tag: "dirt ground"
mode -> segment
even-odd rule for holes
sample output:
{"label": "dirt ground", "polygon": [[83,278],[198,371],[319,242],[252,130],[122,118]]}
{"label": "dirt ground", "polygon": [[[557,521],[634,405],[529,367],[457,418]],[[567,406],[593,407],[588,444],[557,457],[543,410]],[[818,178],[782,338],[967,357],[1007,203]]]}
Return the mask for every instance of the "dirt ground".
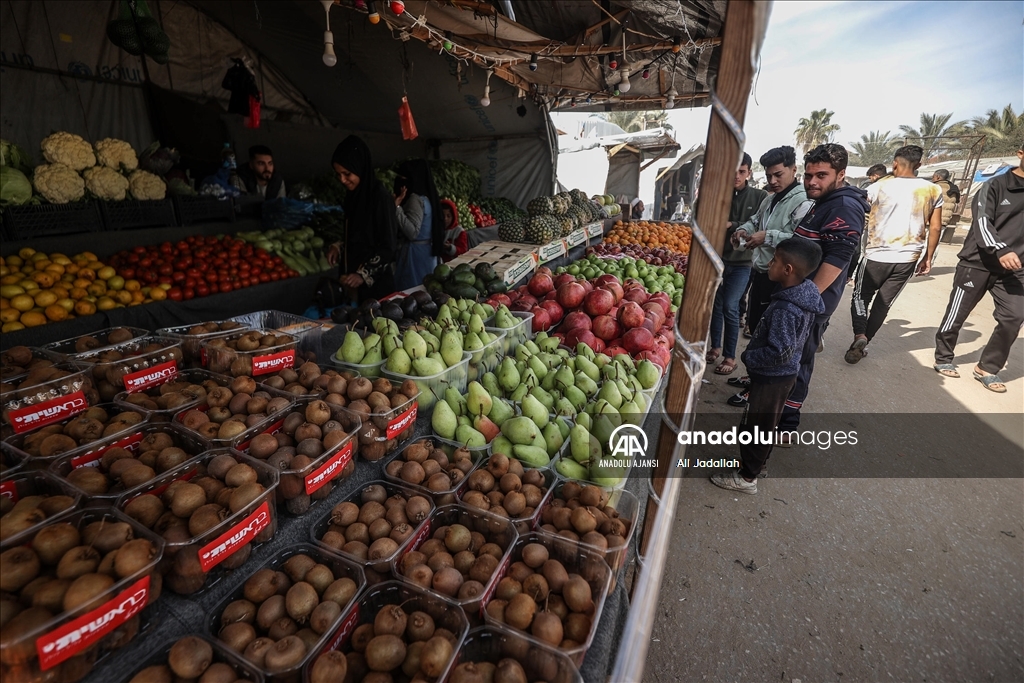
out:
{"label": "dirt ground", "polygon": [[[684,480],[644,678],[645,683],[684,681],[758,681],[788,683],[815,681],[1023,681],[1024,671],[1024,483],[1020,478],[960,479],[812,479],[787,477],[787,450],[776,449],[769,477],[759,480],[757,496],[729,493],[700,478]],[[994,326],[990,296],[976,308],[961,333],[957,351],[962,379],[944,379],[932,370],[934,334],[948,300],[959,245],[941,245],[931,277],[914,279],[902,293],[864,360],[852,367],[841,357],[851,342],[849,288],[825,336],[825,351],[818,356],[805,413],[975,413],[1024,413],[1024,335],[1019,336],[1002,375],[1009,392],[997,396],[971,378],[970,371]],[[701,393],[702,412],[742,411],[723,404],[733,391],[709,366]],[[907,436],[893,429],[894,444]]]}

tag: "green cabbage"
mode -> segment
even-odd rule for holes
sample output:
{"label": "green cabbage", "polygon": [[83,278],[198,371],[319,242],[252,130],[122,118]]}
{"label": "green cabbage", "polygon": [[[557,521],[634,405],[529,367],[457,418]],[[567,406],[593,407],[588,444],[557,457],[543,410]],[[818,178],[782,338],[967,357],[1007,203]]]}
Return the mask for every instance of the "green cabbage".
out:
{"label": "green cabbage", "polygon": [[5,167],[12,167],[26,174],[30,173],[33,166],[31,158],[28,153],[17,145],[5,139],[0,139],[0,166]]}
{"label": "green cabbage", "polygon": [[32,187],[27,177],[20,171],[10,166],[1,166],[0,171],[0,205],[22,205],[28,203],[32,197]]}

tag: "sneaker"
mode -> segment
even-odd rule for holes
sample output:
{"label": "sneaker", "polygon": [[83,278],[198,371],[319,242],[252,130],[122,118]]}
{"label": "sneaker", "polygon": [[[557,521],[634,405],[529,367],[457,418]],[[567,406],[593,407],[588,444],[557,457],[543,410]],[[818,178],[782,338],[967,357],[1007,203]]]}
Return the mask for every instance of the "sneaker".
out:
{"label": "sneaker", "polygon": [[727,404],[736,407],[743,407],[747,404],[749,392],[743,391],[731,396],[727,400]]}
{"label": "sneaker", "polygon": [[868,342],[867,338],[857,338],[850,347],[845,354],[844,359],[848,364],[855,364],[868,354],[866,348]]}
{"label": "sneaker", "polygon": [[822,336],[822,338],[819,342],[816,352],[817,353],[821,353],[823,352],[825,347],[824,343],[824,339]]}
{"label": "sneaker", "polygon": [[717,474],[710,477],[710,481],[715,485],[721,488],[746,494],[753,495],[757,493],[757,483],[756,479],[752,482],[747,482],[739,473],[735,471],[729,474]]}
{"label": "sneaker", "polygon": [[749,376],[743,376],[741,377],[732,377],[727,380],[727,384],[737,387],[742,388],[748,388],[751,383]]}

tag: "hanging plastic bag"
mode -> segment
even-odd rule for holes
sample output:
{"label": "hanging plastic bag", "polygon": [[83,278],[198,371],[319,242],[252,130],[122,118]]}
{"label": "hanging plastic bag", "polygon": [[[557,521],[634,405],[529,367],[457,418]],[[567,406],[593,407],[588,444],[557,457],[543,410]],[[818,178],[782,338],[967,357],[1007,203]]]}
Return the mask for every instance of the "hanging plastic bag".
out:
{"label": "hanging plastic bag", "polygon": [[261,99],[259,96],[255,96],[250,95],[248,99],[249,101],[249,114],[245,119],[245,126],[248,128],[255,129],[260,127],[261,107]]}
{"label": "hanging plastic bag", "polygon": [[418,132],[416,126],[407,97],[403,96],[401,105],[398,110],[404,140],[412,140],[418,138]]}

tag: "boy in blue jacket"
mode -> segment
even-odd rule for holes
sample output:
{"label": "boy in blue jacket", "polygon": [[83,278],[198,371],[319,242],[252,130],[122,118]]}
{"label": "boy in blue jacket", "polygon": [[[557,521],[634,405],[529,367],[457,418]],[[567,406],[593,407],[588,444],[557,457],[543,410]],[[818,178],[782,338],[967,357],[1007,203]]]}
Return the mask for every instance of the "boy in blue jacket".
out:
{"label": "boy in blue jacket", "polygon": [[768,266],[768,278],[779,286],[755,330],[752,338],[741,357],[751,380],[748,401],[741,424],[741,433],[754,433],[755,427],[763,434],[772,434],[768,444],[763,444],[752,438],[745,444],[740,445],[740,470],[728,474],[711,476],[711,481],[719,487],[748,494],[757,494],[757,480],[772,450],[783,409],[797,378],[800,369],[802,353],[817,316],[826,310],[817,285],[806,277],[818,268],[823,253],[817,243],[801,237],[792,237],[779,243]]}

